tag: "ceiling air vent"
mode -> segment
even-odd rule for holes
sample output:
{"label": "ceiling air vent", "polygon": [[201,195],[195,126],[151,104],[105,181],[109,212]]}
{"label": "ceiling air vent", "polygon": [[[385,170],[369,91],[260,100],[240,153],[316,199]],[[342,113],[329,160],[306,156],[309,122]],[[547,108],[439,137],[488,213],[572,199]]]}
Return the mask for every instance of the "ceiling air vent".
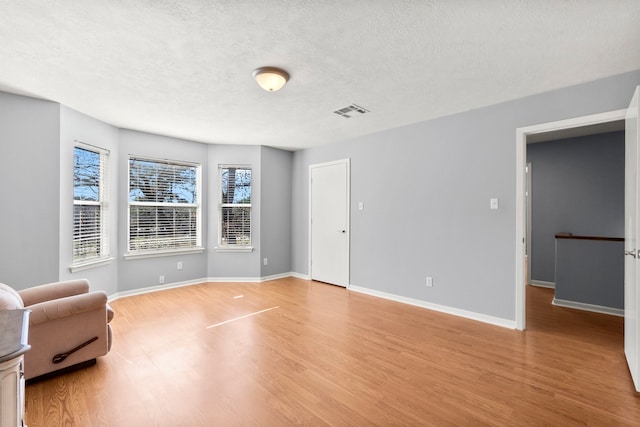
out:
{"label": "ceiling air vent", "polygon": [[366,113],[370,111],[356,104],[352,104],[348,106],[334,111],[334,113],[341,116],[346,118],[350,118],[354,116]]}

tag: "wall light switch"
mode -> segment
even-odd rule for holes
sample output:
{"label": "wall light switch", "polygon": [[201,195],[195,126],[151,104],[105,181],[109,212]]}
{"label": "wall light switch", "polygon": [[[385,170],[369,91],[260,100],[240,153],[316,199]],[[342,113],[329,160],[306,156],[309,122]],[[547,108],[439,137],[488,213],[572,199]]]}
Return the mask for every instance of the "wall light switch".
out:
{"label": "wall light switch", "polygon": [[498,198],[491,198],[490,201],[490,209],[495,210],[497,210],[499,207],[499,202]]}
{"label": "wall light switch", "polygon": [[364,209],[364,202],[359,202],[358,205],[358,209],[359,211],[363,211]]}

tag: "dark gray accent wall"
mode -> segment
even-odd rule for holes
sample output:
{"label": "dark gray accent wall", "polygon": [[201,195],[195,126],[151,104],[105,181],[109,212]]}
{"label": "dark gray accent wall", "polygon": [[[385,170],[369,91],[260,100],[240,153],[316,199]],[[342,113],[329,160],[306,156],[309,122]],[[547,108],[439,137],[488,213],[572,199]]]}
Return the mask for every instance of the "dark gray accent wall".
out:
{"label": "dark gray accent wall", "polygon": [[556,239],[556,275],[555,298],[566,301],[582,303],[621,310],[624,310],[624,242],[618,241]]}
{"label": "dark gray accent wall", "polygon": [[261,214],[260,218],[261,226],[261,257],[268,259],[268,265],[261,264],[261,276],[263,277],[291,272],[291,207],[292,173],[291,169],[293,154],[290,152],[268,147],[261,147]]}
{"label": "dark gray accent wall", "polygon": [[532,144],[527,145],[527,159],[532,165],[531,181],[532,185],[531,198],[532,208],[531,257],[529,261],[532,280],[555,282],[555,235],[559,232],[570,232],[575,235],[607,237],[624,237],[624,132],[621,131]]}
{"label": "dark gray accent wall", "polygon": [[19,289],[57,280],[59,268],[59,220],[60,156],[59,152],[60,118],[60,106],[56,103],[0,92],[0,281]]}
{"label": "dark gray accent wall", "polygon": [[[293,174],[293,271],[308,275],[308,168],[311,164],[351,157],[351,284],[357,286],[509,320],[515,320],[516,200],[516,128],[626,108],[640,79],[640,70],[625,74],[492,106],[385,131],[344,142],[310,149],[294,153]],[[489,198],[498,198],[500,209],[489,210]],[[425,276],[433,276],[433,288],[425,287]],[[358,211],[356,204],[364,201],[364,211]],[[371,120],[377,114],[372,107]]]}
{"label": "dark gray accent wall", "polygon": [[[207,154],[208,146],[205,144],[147,133],[121,129],[119,133],[119,159],[118,210],[121,221],[118,243],[120,257],[127,253],[128,182],[128,161],[130,155],[161,159],[198,163],[202,165],[202,211],[203,245],[206,244],[206,238],[208,231],[208,225],[207,221],[209,201],[209,168],[207,162]],[[118,290],[122,292],[159,285],[159,276],[165,276],[165,283],[178,283],[201,279],[206,277],[207,269],[207,253],[196,253],[136,259],[121,259],[118,272]],[[178,271],[177,264],[182,261],[183,269]]]}

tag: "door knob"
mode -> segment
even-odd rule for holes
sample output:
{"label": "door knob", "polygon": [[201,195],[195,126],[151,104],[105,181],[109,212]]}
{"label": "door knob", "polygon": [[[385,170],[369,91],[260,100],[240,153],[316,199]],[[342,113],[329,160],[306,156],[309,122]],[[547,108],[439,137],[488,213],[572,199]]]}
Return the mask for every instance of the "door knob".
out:
{"label": "door knob", "polygon": [[625,255],[629,255],[635,258],[636,258],[636,251],[635,249],[633,250],[625,251],[624,253]]}

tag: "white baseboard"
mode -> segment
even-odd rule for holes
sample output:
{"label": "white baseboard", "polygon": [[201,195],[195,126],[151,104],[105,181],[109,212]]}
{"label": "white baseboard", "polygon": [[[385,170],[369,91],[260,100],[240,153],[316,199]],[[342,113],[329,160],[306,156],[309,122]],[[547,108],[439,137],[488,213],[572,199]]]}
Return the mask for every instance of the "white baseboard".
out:
{"label": "white baseboard", "polygon": [[538,287],[550,288],[555,289],[555,283],[553,282],[543,281],[535,280],[531,280],[530,285]]}
{"label": "white baseboard", "polygon": [[204,281],[215,283],[253,283],[257,283],[289,277],[296,277],[294,272],[287,272],[283,273],[266,276],[258,277],[209,277]]}
{"label": "white baseboard", "polygon": [[[348,290],[419,307],[478,321],[515,330],[515,321],[486,315],[474,312],[441,305],[362,287],[351,285],[347,287]],[[310,280],[309,276],[293,272],[289,272],[275,275],[260,277],[211,277],[147,287],[128,291],[118,292],[109,296],[107,301],[111,302],[120,298],[181,287],[207,283],[257,283],[289,277],[293,277],[304,280]]]}
{"label": "white baseboard", "polygon": [[291,271],[290,276],[296,278],[303,280],[311,280],[311,279],[310,275],[306,274],[302,274],[294,272],[292,272]]}
{"label": "white baseboard", "polygon": [[516,329],[516,321],[486,315],[469,311],[441,305],[388,293],[357,286],[349,285],[348,290],[386,299],[419,307],[461,317],[486,323],[511,329]]}
{"label": "white baseboard", "polygon": [[210,277],[181,282],[177,282],[141,288],[127,291],[117,292],[108,297],[109,302],[114,301],[120,298],[137,295],[169,289],[211,282],[212,283],[259,283],[282,278],[290,277],[305,278],[301,275],[291,272],[285,273],[260,277]]}
{"label": "white baseboard", "polygon": [[576,309],[593,312],[604,314],[617,316],[624,317],[624,309],[621,309],[590,304],[566,300],[558,299],[554,297],[552,304],[558,306],[568,308]]}
{"label": "white baseboard", "polygon": [[260,277],[209,277],[203,280],[203,282],[218,283],[258,283],[262,281]]}
{"label": "white baseboard", "polygon": [[113,294],[108,297],[108,301],[111,302],[121,298],[136,295],[159,291],[169,289],[199,284],[203,283],[207,281],[206,279],[196,279],[188,281],[181,282],[177,282],[142,288],[127,291],[117,292]]}

